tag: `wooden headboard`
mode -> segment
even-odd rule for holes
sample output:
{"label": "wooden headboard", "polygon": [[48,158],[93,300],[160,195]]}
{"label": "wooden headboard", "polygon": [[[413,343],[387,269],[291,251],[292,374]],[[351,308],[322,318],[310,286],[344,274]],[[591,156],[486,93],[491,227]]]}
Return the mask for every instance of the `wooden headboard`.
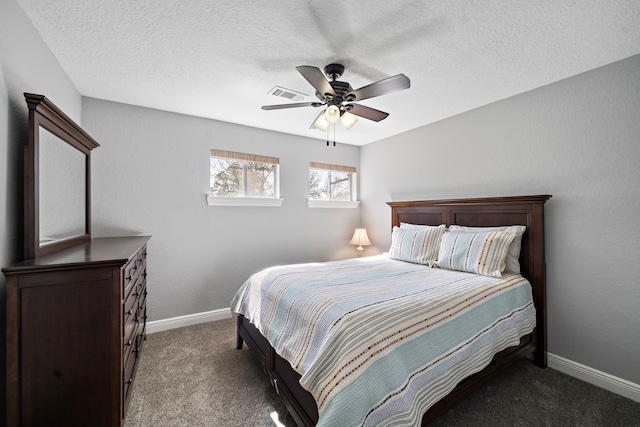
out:
{"label": "wooden headboard", "polygon": [[527,227],[522,239],[522,247],[520,257],[521,273],[532,285],[534,303],[536,308],[537,326],[534,335],[536,349],[534,353],[534,359],[537,366],[546,367],[546,290],[544,234],[544,203],[552,196],[546,195],[436,200],[397,202],[387,202],[392,209],[392,226],[399,226],[401,222],[426,225],[453,224],[478,227],[487,226],[525,225]]}

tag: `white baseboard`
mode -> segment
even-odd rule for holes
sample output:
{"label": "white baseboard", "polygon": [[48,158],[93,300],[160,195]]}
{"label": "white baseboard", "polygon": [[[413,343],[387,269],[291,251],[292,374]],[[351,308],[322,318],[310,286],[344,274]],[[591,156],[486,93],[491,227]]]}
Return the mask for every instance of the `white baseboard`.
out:
{"label": "white baseboard", "polygon": [[183,327],[208,322],[231,318],[231,312],[229,308],[210,311],[192,314],[154,321],[147,322],[147,334]]}
{"label": "white baseboard", "polygon": [[[631,382],[597,370],[551,353],[547,353],[548,366],[561,372],[635,401],[640,403],[640,385]],[[208,322],[231,318],[231,312],[230,308],[216,310],[149,322],[147,324],[147,334]]]}
{"label": "white baseboard", "polygon": [[548,366],[561,372],[607,390],[638,402],[640,402],[640,385],[620,378],[578,363],[562,357],[547,352]]}

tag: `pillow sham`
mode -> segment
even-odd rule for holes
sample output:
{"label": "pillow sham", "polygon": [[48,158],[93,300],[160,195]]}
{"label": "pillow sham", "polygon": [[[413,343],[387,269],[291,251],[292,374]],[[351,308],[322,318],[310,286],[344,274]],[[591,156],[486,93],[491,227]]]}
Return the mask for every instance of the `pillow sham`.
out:
{"label": "pillow sham", "polygon": [[393,228],[391,246],[389,250],[385,255],[393,259],[414,263],[427,265],[431,267],[435,262],[439,249],[440,241],[446,229],[445,225],[441,225],[427,228],[405,229],[395,226]]}
{"label": "pillow sham", "polygon": [[505,267],[505,259],[510,246],[516,235],[512,233],[499,231],[474,233],[472,232],[448,231],[442,238],[436,266],[446,269],[467,272],[493,277],[502,277],[502,273]]}
{"label": "pillow sham", "polygon": [[450,231],[484,232],[502,231],[517,234],[510,246],[506,257],[504,273],[515,274],[521,274],[520,270],[519,255],[520,257],[522,236],[526,230],[526,226],[521,225],[489,227],[471,227],[456,225],[451,225],[449,228]]}
{"label": "pillow sham", "polygon": [[400,224],[400,228],[404,230],[419,230],[423,229],[424,230],[435,229],[441,227],[446,227],[444,224],[436,226],[427,225],[423,225],[408,223],[401,222]]}

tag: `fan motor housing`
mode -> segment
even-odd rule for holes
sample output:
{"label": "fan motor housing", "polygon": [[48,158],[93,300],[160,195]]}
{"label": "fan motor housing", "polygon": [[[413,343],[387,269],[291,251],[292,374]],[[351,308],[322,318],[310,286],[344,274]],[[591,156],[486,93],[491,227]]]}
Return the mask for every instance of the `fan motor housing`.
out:
{"label": "fan motor housing", "polygon": [[327,101],[328,105],[335,105],[340,107],[343,101],[345,101],[345,95],[353,90],[351,86],[348,82],[344,82],[336,80],[344,73],[345,67],[341,64],[333,63],[328,65],[324,69],[325,75],[330,79],[329,83],[335,92],[335,96],[328,94],[317,94],[318,97]]}
{"label": "fan motor housing", "polygon": [[353,90],[351,86],[348,82],[334,81],[330,81],[332,82],[329,82],[331,86],[334,90],[336,94],[336,97],[344,98],[345,94]]}
{"label": "fan motor housing", "polygon": [[336,105],[340,106],[341,103],[346,100],[345,95],[353,90],[351,86],[348,82],[344,82],[335,80],[329,82],[335,93],[335,97],[329,94],[321,94],[316,91],[316,95],[319,99],[327,101],[329,105]]}

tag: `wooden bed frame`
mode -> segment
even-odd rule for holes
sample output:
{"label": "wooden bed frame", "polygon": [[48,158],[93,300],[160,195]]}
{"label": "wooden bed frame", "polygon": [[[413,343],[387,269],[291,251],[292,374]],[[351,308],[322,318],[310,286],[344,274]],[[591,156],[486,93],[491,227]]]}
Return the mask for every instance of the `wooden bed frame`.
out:
{"label": "wooden bed frame", "polygon": [[[491,363],[484,369],[460,382],[454,390],[429,409],[423,416],[421,425],[425,425],[489,382],[497,375],[522,357],[532,355],[534,363],[541,368],[547,367],[546,342],[545,259],[544,244],[544,203],[552,196],[546,195],[400,202],[388,202],[392,210],[392,226],[399,226],[401,222],[426,225],[453,224],[472,226],[526,225],[527,229],[523,236],[520,260],[522,275],[528,279],[532,285],[537,325],[532,333],[522,338],[518,346],[511,347],[495,355]],[[240,314],[237,318],[237,348],[241,349],[244,342],[254,352],[277,393],[283,398],[286,406],[294,419],[299,426],[314,426],[318,419],[317,407],[312,395],[299,385],[300,375],[293,370],[288,362],[277,354],[269,343],[245,317]]]}

